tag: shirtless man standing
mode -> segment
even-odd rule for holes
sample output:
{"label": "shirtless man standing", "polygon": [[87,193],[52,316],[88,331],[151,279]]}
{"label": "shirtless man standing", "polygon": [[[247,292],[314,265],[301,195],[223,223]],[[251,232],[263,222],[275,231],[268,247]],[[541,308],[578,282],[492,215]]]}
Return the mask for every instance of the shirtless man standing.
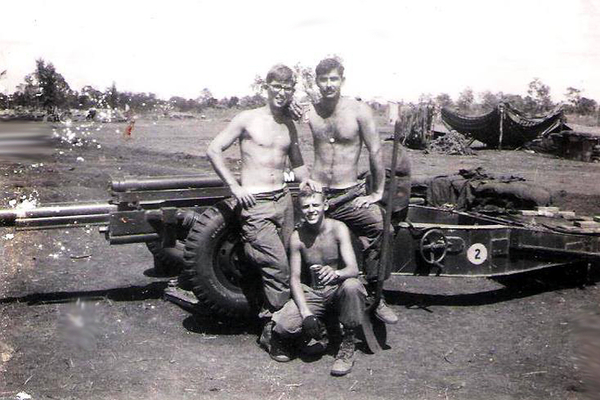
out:
{"label": "shirtless man standing", "polygon": [[355,346],[354,341],[356,328],[361,324],[365,300],[367,294],[364,287],[357,278],[359,273],[349,230],[344,223],[333,219],[325,218],[326,202],[323,194],[315,192],[307,185],[299,192],[298,201],[304,221],[292,235],[290,245],[291,287],[292,299],[279,311],[274,314],[273,344],[270,356],[275,360],[281,362],[289,361],[291,357],[285,346],[285,338],[291,338],[302,333],[308,338],[321,339],[321,321],[327,312],[332,311],[336,313],[343,328],[342,341],[331,370],[331,375],[340,376],[349,373],[353,367]]}
{"label": "shirtless man standing", "polygon": [[[266,80],[268,100],[267,105],[261,108],[241,112],[213,140],[208,148],[207,155],[215,171],[229,187],[237,201],[245,252],[250,261],[260,269],[264,292],[264,301],[259,317],[263,319],[265,324],[258,344],[269,350],[272,325],[270,320],[272,313],[280,309],[289,298],[289,265],[286,251],[294,224],[292,199],[284,182],[284,172],[288,158],[295,174],[302,182],[301,187],[307,184],[317,190],[322,190],[319,185],[310,180],[299,149],[296,127],[286,111],[294,92],[295,78],[292,70],[284,65],[276,65],[267,73]],[[235,141],[239,142],[241,154],[241,184],[224,162],[223,154]]]}
{"label": "shirtless man standing", "polygon": [[[313,137],[315,159],[311,177],[323,186],[329,202],[328,216],[343,222],[358,236],[363,246],[365,263],[364,267],[368,292],[373,295],[376,289],[383,223],[382,209],[376,204],[383,198],[385,172],[382,158],[381,143],[370,108],[367,104],[349,98],[341,97],[341,88],[344,81],[344,67],[338,60],[329,58],[321,61],[316,68],[316,82],[322,97],[307,113]],[[363,142],[368,150],[372,184],[371,193],[367,195],[365,183],[358,180],[358,163]],[[378,318],[389,324],[397,323],[398,318],[382,299],[375,313]],[[387,270],[385,280],[390,276]]]}

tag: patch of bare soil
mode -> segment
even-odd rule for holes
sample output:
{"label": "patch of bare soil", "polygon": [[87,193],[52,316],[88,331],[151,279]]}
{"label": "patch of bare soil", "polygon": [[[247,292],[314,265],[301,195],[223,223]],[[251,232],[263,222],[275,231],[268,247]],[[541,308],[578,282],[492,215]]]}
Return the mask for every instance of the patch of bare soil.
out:
{"label": "patch of bare soil", "polygon": [[[0,373],[0,399],[15,399],[21,391],[37,399],[193,399],[389,399],[573,399],[598,398],[599,319],[600,290],[594,285],[584,285],[581,270],[559,270],[526,275],[500,283],[492,280],[411,277],[390,279],[385,293],[401,322],[388,328],[388,349],[371,356],[362,345],[352,373],[340,379],[329,376],[332,353],[316,359],[296,359],[286,364],[277,363],[255,345],[258,328],[252,321],[218,322],[206,315],[191,313],[161,299],[168,279],[151,277],[152,257],[143,244],[109,246],[95,228],[45,231],[0,230]],[[207,173],[211,169],[200,151],[159,151],[159,141],[137,142],[135,146],[106,140],[100,149],[95,146],[79,146],[73,154],[68,144],[56,145],[64,151],[33,163],[1,164],[0,206],[5,207],[12,198],[34,194],[42,202],[108,200],[107,186],[110,177]],[[440,156],[411,151],[415,175],[426,176],[455,173],[460,168],[483,166],[489,172],[519,175],[557,191],[557,199],[562,208],[591,213],[600,211],[600,166],[521,152],[477,151],[475,156]],[[306,128],[302,127],[303,149],[311,160]],[[192,148],[199,139],[180,133]],[[206,129],[202,140],[215,131]],[[598,281],[597,268],[592,280]]]}

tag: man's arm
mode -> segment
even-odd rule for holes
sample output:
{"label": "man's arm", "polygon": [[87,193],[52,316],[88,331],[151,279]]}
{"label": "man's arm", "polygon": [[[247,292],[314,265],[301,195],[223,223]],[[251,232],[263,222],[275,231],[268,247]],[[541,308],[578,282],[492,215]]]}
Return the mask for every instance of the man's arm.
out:
{"label": "man's arm", "polygon": [[288,154],[294,175],[299,182],[300,180],[300,190],[307,184],[316,192],[321,192],[322,188],[319,183],[311,179],[308,169],[304,163],[302,155],[300,151],[298,136],[295,124],[290,123],[289,129],[291,142]]}
{"label": "man's arm", "polygon": [[361,102],[358,106],[358,120],[361,137],[367,148],[369,156],[370,171],[373,179],[373,184],[372,193],[368,196],[363,196],[354,200],[355,207],[367,207],[372,203],[380,201],[383,196],[385,175],[385,171],[383,162],[381,140],[377,131],[372,112],[369,106]]}
{"label": "man's arm", "polygon": [[339,221],[335,221],[334,229],[333,230],[338,247],[341,260],[345,266],[344,268],[337,271],[328,266],[322,267],[320,271],[320,278],[325,285],[337,279],[341,282],[346,279],[357,277],[359,273],[357,262],[351,240],[350,232],[347,226],[343,223]]}
{"label": "man's arm", "polygon": [[235,198],[246,208],[255,204],[255,200],[252,194],[248,192],[245,188],[241,187],[233,174],[227,166],[223,158],[223,152],[231,146],[236,140],[240,138],[244,131],[245,123],[245,113],[240,113],[229,123],[227,127],[218,134],[212,141],[208,147],[207,151],[207,155],[215,171],[219,176],[230,188]]}
{"label": "man's arm", "polygon": [[294,231],[290,240],[290,267],[291,271],[290,280],[290,287],[292,296],[298,308],[303,319],[313,314],[308,307],[301,284],[301,254],[300,250],[301,244],[298,232]]}

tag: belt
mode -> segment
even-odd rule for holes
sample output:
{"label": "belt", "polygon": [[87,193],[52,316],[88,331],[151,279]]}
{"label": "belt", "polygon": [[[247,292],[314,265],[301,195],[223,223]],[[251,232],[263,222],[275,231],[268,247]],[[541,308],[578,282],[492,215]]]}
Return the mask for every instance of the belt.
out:
{"label": "belt", "polygon": [[329,198],[337,197],[346,193],[352,192],[352,193],[356,192],[360,192],[365,187],[366,183],[364,181],[356,184],[347,188],[343,188],[341,189],[324,187],[323,189],[326,196]]}
{"label": "belt", "polygon": [[266,192],[264,192],[253,194],[253,197],[257,200],[269,200],[276,201],[287,195],[289,192],[288,186],[284,186],[283,188],[277,190]]}
{"label": "belt", "polygon": [[330,210],[340,205],[348,202],[364,194],[366,182],[361,182],[357,184],[348,188],[340,189],[324,188],[324,192],[326,197],[328,201]]}

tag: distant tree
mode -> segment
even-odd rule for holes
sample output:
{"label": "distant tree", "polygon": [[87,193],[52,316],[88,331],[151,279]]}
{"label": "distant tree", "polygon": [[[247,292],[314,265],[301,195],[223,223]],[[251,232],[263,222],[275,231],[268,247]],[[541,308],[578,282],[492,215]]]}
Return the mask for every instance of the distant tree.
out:
{"label": "distant tree", "polygon": [[254,80],[250,86],[255,95],[262,95],[264,91],[266,83],[265,79],[261,76],[257,74],[254,79]]}
{"label": "distant tree", "polygon": [[131,108],[131,103],[133,94],[130,92],[118,92],[118,103],[121,107],[126,108],[128,107]]}
{"label": "distant tree", "polygon": [[182,97],[176,96],[174,96],[170,98],[168,102],[173,109],[182,112],[188,111],[189,109],[188,100]]}
{"label": "distant tree", "polygon": [[551,99],[550,94],[550,87],[542,82],[539,78],[534,78],[528,85],[528,87],[526,101],[528,108],[533,108],[532,112],[537,113],[543,113],[549,111],[554,105]]}
{"label": "distant tree", "polygon": [[566,107],[568,111],[573,112],[575,111],[581,98],[581,90],[573,87],[568,87],[565,96],[567,99],[567,105]]}
{"label": "distant tree", "polygon": [[236,96],[232,96],[229,100],[227,106],[230,108],[232,108],[237,106],[239,102],[239,98]]}
{"label": "distant tree", "polygon": [[527,110],[526,102],[524,98],[523,97],[519,95],[509,94],[503,94],[501,98],[502,101],[508,103],[514,107],[518,110],[526,112]]}
{"label": "distant tree", "polygon": [[228,108],[229,100],[229,98],[225,97],[222,98],[217,100],[215,105],[217,108],[221,108],[223,109]]}
{"label": "distant tree", "polygon": [[147,93],[141,92],[143,93],[132,93],[130,107],[136,111],[145,112],[153,111],[157,106],[163,103],[155,97],[157,96],[153,93]]}
{"label": "distant tree", "polygon": [[119,95],[118,91],[116,87],[116,84],[113,80],[112,86],[105,91],[105,97],[107,105],[112,108],[115,109],[119,107]]}
{"label": "distant tree", "polygon": [[214,98],[211,91],[207,88],[204,88],[196,99],[197,102],[203,107],[213,107],[218,103],[217,99]]}
{"label": "distant tree", "polygon": [[82,107],[79,104],[79,97],[80,97],[79,93],[75,90],[69,90],[68,94],[67,92],[66,102],[65,106],[69,109],[73,108],[78,109]]}
{"label": "distant tree", "polygon": [[441,93],[436,96],[434,100],[436,104],[440,107],[451,107],[453,106],[453,102],[451,98],[448,94],[444,93]]}
{"label": "distant tree", "polygon": [[586,115],[593,115],[596,111],[598,104],[595,100],[584,97],[581,97],[578,102],[576,109],[576,110],[579,114]]}
{"label": "distant tree", "polygon": [[25,76],[24,79],[24,83],[17,85],[16,90],[13,94],[13,101],[16,106],[27,107],[33,107],[37,108],[40,107],[40,98],[41,90],[35,74],[32,73]]}
{"label": "distant tree", "polygon": [[256,94],[252,96],[245,96],[241,98],[239,102],[239,106],[242,108],[255,108],[263,106],[266,104],[266,99],[262,96],[260,94]]}
{"label": "distant tree", "polygon": [[568,112],[574,112],[583,115],[594,114],[596,110],[597,106],[597,102],[595,100],[584,97],[582,95],[583,90],[576,88],[572,87],[568,87],[565,96],[567,99],[567,105],[566,107]]}
{"label": "distant tree", "polygon": [[41,106],[46,109],[51,109],[55,107],[61,107],[65,105],[70,89],[68,84],[60,73],[56,72],[55,68],[52,63],[47,63],[41,58],[36,61],[36,69],[34,73],[37,80],[40,91],[39,94]]}
{"label": "distant tree", "polygon": [[458,98],[456,104],[460,112],[466,113],[469,112],[474,102],[474,94],[471,88],[468,87],[460,93]]}
{"label": "distant tree", "polygon": [[10,101],[9,96],[2,93],[0,93],[0,108],[1,108],[5,109],[9,107],[9,103]]}
{"label": "distant tree", "polygon": [[77,94],[77,106],[76,108],[86,109],[91,107],[93,105],[92,104],[88,96],[80,92],[78,93]]}
{"label": "distant tree", "polygon": [[523,106],[520,110],[530,114],[540,114],[540,109],[539,105],[532,96],[526,95],[523,99]]}
{"label": "distant tree", "polygon": [[502,101],[503,93],[501,92],[495,94],[488,90],[479,94],[481,108],[483,112],[488,112],[495,109]]}
{"label": "distant tree", "polygon": [[87,99],[86,104],[90,107],[103,107],[104,95],[102,92],[89,85],[87,85],[82,88],[81,92],[80,97],[83,96]]}
{"label": "distant tree", "polygon": [[433,95],[429,93],[423,93],[419,95],[418,103],[429,103],[433,102]]}

